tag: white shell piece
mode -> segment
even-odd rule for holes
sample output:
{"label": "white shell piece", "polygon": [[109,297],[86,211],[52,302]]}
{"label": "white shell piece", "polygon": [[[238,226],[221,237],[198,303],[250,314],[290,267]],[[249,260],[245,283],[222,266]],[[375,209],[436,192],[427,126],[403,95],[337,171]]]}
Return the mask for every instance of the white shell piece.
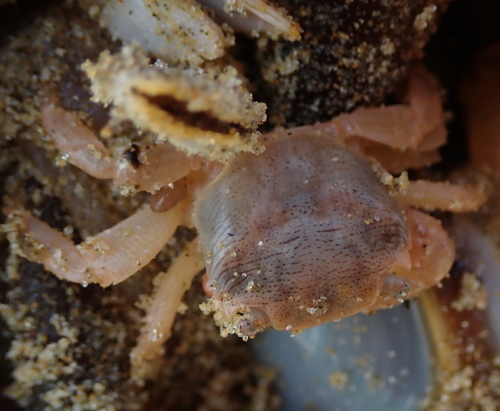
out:
{"label": "white shell piece", "polygon": [[166,61],[173,62],[185,61],[194,64],[198,64],[205,60],[211,60],[221,57],[224,53],[225,39],[221,30],[202,10],[199,4],[193,0],[109,0],[103,7],[101,15],[101,22],[112,34],[120,39],[125,44],[135,41],[139,42],[144,49],[163,57]]}
{"label": "white shell piece", "polygon": [[412,301],[410,310],[401,305],[389,310],[381,310],[372,315],[359,314],[336,323],[329,323],[307,330],[292,338],[287,332],[268,330],[250,342],[258,360],[276,369],[278,373],[278,388],[283,398],[282,411],[313,409],[317,411],[385,411],[389,410],[412,411],[418,409],[432,383],[431,353],[427,335],[417,303]]}
{"label": "white shell piece", "polygon": [[295,41],[300,39],[300,26],[291,19],[286,13],[263,0],[198,0],[199,3],[212,8],[220,19],[228,23],[234,30],[248,34],[257,35],[261,33],[266,33],[272,37],[282,37],[291,41]]}

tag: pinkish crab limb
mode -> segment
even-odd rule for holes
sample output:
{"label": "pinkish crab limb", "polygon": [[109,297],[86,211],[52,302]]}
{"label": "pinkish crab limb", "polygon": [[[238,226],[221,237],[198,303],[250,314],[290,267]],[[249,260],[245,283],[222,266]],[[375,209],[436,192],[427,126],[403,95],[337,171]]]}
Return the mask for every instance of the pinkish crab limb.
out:
{"label": "pinkish crab limb", "polygon": [[[311,132],[315,132],[320,136],[323,132],[343,141],[349,146],[381,162],[384,167],[393,172],[401,172],[410,167],[416,168],[432,164],[440,159],[437,149],[446,143],[447,132],[445,127],[443,111],[440,104],[441,98],[441,92],[434,77],[422,68],[417,68],[411,78],[409,88],[406,98],[408,104],[400,104],[388,106],[365,108],[358,109],[351,113],[344,113],[327,122],[290,129],[278,129],[260,138],[263,141]],[[427,110],[427,104],[431,107],[432,111]]]}
{"label": "pinkish crab limb", "polygon": [[40,95],[41,102],[40,107],[43,127],[49,135],[55,147],[61,151],[70,163],[85,171],[96,178],[107,179],[113,178],[115,166],[110,156],[110,152],[91,130],[90,130],[74,115],[64,110],[56,105],[52,96],[46,91]]}
{"label": "pinkish crab limb", "polygon": [[424,132],[429,132],[443,124],[443,115],[442,102],[443,92],[436,78],[422,66],[419,65],[412,68],[409,79],[408,91],[404,100],[413,110],[416,114],[421,127]]}
{"label": "pinkish crab limb", "polygon": [[417,169],[437,163],[442,159],[437,148],[444,144],[444,143],[437,147],[427,151],[411,150],[405,151],[404,154],[399,150],[366,140],[360,138],[358,139],[349,138],[347,142],[348,145],[355,148],[370,158],[374,158],[388,171],[394,174],[400,174],[409,169]]}
{"label": "pinkish crab limb", "polygon": [[427,152],[438,149],[446,143],[448,133],[444,122],[441,123],[423,136],[423,138],[417,148],[417,152]]}
{"label": "pinkish crab limb", "polygon": [[444,126],[444,116],[441,100],[443,94],[436,79],[422,65],[411,69],[408,88],[405,99],[405,104],[367,108],[361,108],[351,113],[344,113],[327,122],[314,126],[343,138],[357,136],[398,150],[405,151],[409,149],[422,152],[434,150],[446,142],[446,130]]}
{"label": "pinkish crab limb", "polygon": [[[369,108],[361,108],[350,114],[341,114],[332,120],[331,124],[338,135],[354,136],[358,136],[402,150],[411,149],[415,149],[423,138],[423,134],[419,123],[417,114],[411,107],[404,105],[392,105],[392,106]],[[324,127],[328,127],[330,122],[327,122]]]}
{"label": "pinkish crab limb", "polygon": [[47,89],[41,93],[41,109],[42,123],[54,145],[66,157],[68,162],[97,178],[114,180],[115,185],[131,190],[154,191],[183,177],[194,167],[191,161],[185,154],[178,151],[168,142],[161,144],[145,146],[133,145],[123,153],[123,157],[120,161],[113,159],[108,148],[73,114],[63,109],[57,105],[54,97]]}
{"label": "pinkish crab limb", "polygon": [[335,139],[342,140],[348,146],[380,161],[383,166],[393,173],[401,172],[409,168],[417,168],[429,165],[439,161],[440,157],[437,149],[446,142],[446,130],[443,120],[439,125],[429,124],[432,129],[427,132],[424,124],[412,107],[405,105],[394,105],[390,106],[367,108],[361,108],[350,114],[342,114],[327,122],[290,129],[277,129],[270,133],[261,137],[261,141],[266,142],[278,138],[284,138],[305,133],[314,133],[318,135],[329,135]]}
{"label": "pinkish crab limb", "polygon": [[117,165],[114,180],[114,184],[119,187],[123,187],[135,191],[143,191],[154,192],[163,187],[172,184],[186,176],[192,169],[195,165],[194,159],[189,158],[175,148],[170,143],[166,142],[160,144],[144,146],[138,145],[133,145],[130,149],[125,152],[123,157],[131,156],[132,160],[122,159]]}
{"label": "pinkish crab limb", "polygon": [[[370,135],[366,135],[358,137],[348,136],[345,143],[366,155],[366,156],[374,158],[381,163],[384,168],[390,172],[398,174],[408,169],[416,169],[434,164],[440,161],[441,158],[438,149],[446,143],[447,135],[447,130],[443,121],[441,124],[424,134],[415,149],[410,149],[403,151],[396,147],[391,147],[369,139]],[[383,106],[379,111],[380,116],[384,116]],[[406,138],[405,135],[401,135],[402,140]]]}
{"label": "pinkish crab limb", "polygon": [[131,353],[132,364],[136,373],[149,372],[144,368],[146,364],[151,364],[161,353],[161,348],[170,336],[175,317],[185,291],[190,288],[193,277],[204,268],[203,259],[200,253],[200,247],[197,241],[192,241],[183,252],[172,264],[168,270],[163,276],[153,296],[152,302],[144,319],[144,324],[141,330],[137,345]]}
{"label": "pinkish crab limb", "polygon": [[8,233],[11,244],[16,244],[16,251],[21,255],[33,261],[43,264],[46,269],[63,279],[84,284],[97,283],[104,287],[124,281],[152,260],[170,238],[183,218],[183,204],[179,204],[169,211],[162,213],[155,213],[147,206],[113,227],[87,239],[81,244],[76,246],[59,232],[25,211],[16,211],[9,213],[8,225],[15,227]]}
{"label": "pinkish crab limb", "polygon": [[162,187],[159,191],[152,196],[150,201],[151,209],[156,212],[162,212],[170,210],[174,206],[179,202],[183,200],[187,195],[186,179],[184,178],[179,180],[174,183],[167,186]]}
{"label": "pinkish crab limb", "polygon": [[395,199],[406,205],[431,211],[436,210],[466,213],[476,211],[485,202],[486,198],[485,194],[479,191],[469,188],[459,186],[446,181],[439,182],[435,182],[424,180],[411,181],[405,190],[394,193]]}

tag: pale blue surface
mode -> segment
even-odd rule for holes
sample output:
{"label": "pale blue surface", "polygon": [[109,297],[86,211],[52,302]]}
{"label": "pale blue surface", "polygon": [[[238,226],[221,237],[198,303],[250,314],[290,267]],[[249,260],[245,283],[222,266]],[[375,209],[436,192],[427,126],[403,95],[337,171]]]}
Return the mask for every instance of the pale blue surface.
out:
{"label": "pale blue surface", "polygon": [[[413,301],[410,309],[400,306],[390,310],[381,310],[373,315],[359,315],[334,323],[330,323],[310,329],[292,339],[288,332],[270,330],[256,337],[251,343],[258,360],[279,370],[278,387],[283,397],[283,411],[301,411],[305,410],[328,411],[416,411],[431,383],[430,348],[417,306]],[[329,383],[332,373],[347,378],[343,389],[336,389]]]}

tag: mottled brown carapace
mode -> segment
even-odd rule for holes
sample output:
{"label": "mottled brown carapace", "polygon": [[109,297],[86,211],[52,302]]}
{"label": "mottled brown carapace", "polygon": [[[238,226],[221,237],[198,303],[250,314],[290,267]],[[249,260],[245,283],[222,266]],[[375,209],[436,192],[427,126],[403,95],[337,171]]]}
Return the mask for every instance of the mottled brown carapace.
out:
{"label": "mottled brown carapace", "polygon": [[[330,136],[316,132],[297,132],[266,144],[265,152],[259,156],[243,154],[236,158],[198,198],[195,217],[204,249],[207,269],[206,291],[221,304],[221,311],[236,321],[237,333],[248,337],[270,326],[276,329],[298,331],[326,322],[343,318],[363,310],[404,298],[422,286],[409,275],[398,272],[397,266],[413,267],[408,249],[419,248],[410,242],[410,229],[406,219],[413,219],[412,212],[403,210],[380,181],[369,160]],[[428,234],[427,226],[423,232],[413,236],[413,241]],[[448,267],[438,273],[439,278],[447,273]]]}

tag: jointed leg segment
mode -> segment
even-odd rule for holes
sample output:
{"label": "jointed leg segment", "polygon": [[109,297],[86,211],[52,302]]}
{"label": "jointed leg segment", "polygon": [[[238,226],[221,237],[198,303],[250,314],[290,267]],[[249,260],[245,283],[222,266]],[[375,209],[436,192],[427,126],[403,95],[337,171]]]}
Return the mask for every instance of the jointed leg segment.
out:
{"label": "jointed leg segment", "polygon": [[183,202],[168,211],[161,213],[155,213],[147,206],[113,227],[87,239],[81,244],[75,246],[70,239],[24,210],[10,213],[8,223],[9,238],[19,254],[39,263],[62,279],[83,284],[97,283],[104,287],[122,282],[150,262],[172,236],[183,217]]}
{"label": "jointed leg segment", "polygon": [[137,346],[131,351],[131,360],[136,377],[142,377],[150,372],[150,368],[161,353],[161,349],[164,343],[169,339],[178,308],[182,300],[184,294],[190,287],[194,276],[203,269],[204,263],[199,242],[195,240],[189,244],[180,256],[175,259],[166,273],[162,274],[161,282],[153,295],[153,299],[144,319],[144,324],[141,330]]}

